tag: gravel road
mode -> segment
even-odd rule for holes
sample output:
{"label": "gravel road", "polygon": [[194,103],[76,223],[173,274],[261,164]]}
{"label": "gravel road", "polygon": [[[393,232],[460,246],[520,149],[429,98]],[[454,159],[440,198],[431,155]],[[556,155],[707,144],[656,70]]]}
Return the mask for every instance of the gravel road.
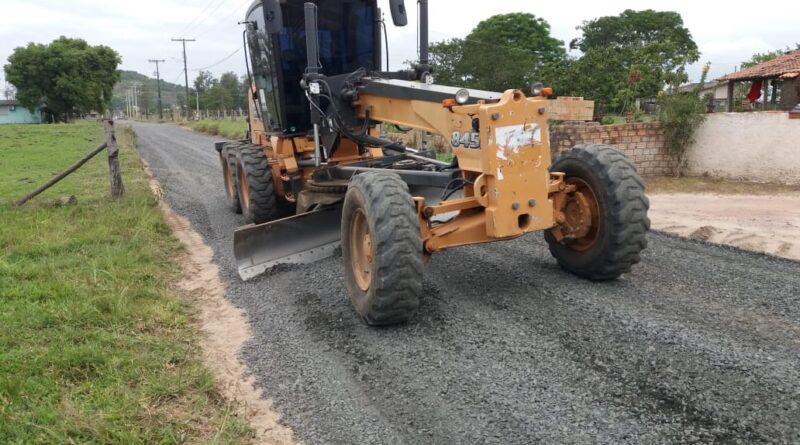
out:
{"label": "gravel road", "polygon": [[175,126],[134,124],[140,151],[164,186],[170,206],[189,219],[215,252],[229,299],[248,313],[254,335],[243,356],[286,424],[306,443],[673,443],[677,442],[800,443],[800,263],[652,233],[641,264],[620,280],[608,283],[589,283],[559,270],[538,233],[508,242],[454,249],[435,255],[426,270],[422,308],[413,324],[385,329],[366,328],[350,308],[341,277],[340,258],[331,258],[311,266],[285,267],[247,283],[239,281],[232,256],[232,231],[245,221],[225,210],[220,167],[210,138]]}

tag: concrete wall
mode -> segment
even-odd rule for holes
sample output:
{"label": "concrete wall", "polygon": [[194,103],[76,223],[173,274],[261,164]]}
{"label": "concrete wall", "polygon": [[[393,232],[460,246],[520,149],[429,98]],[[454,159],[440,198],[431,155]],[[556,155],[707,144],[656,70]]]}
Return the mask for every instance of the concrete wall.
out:
{"label": "concrete wall", "polygon": [[550,132],[551,149],[554,155],[577,144],[595,143],[611,145],[621,151],[634,162],[639,173],[643,176],[661,176],[673,174],[673,163],[665,146],[663,133],[659,123],[638,123],[614,125],[601,125],[596,122],[569,122],[551,127]]}
{"label": "concrete wall", "polygon": [[33,114],[26,108],[20,105],[11,106],[7,105],[0,105],[0,124],[18,124],[41,123],[42,119],[41,112],[37,109]]}
{"label": "concrete wall", "polygon": [[693,176],[706,174],[727,179],[766,182],[777,182],[793,184],[800,183],[800,119],[788,119],[788,112],[762,112],[736,113],[716,113],[708,115],[706,122],[697,130],[695,142],[688,150],[688,173]]}

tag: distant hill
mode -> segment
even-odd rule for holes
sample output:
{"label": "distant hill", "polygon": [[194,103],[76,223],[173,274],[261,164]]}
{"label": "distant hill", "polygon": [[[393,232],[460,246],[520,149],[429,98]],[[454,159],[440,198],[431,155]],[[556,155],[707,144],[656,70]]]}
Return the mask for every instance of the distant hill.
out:
{"label": "distant hill", "polygon": [[[121,80],[115,86],[113,90],[112,105],[112,110],[116,112],[123,112],[126,108],[126,97],[127,91],[132,90],[135,84],[138,84],[139,98],[139,106],[143,114],[146,109],[152,114],[157,113],[157,82],[155,78],[151,78],[138,72],[122,70],[121,73]],[[162,103],[165,109],[176,105],[177,101],[177,93],[181,93],[183,97],[184,85],[174,84],[163,80],[163,77],[161,82],[162,98]]]}

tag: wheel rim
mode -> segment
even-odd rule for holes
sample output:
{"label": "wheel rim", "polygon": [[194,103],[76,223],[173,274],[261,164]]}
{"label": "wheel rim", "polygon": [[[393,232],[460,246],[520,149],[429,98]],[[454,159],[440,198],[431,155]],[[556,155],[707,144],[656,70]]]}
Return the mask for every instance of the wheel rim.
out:
{"label": "wheel rim", "polygon": [[239,188],[241,199],[241,203],[244,208],[249,209],[249,196],[246,178],[244,173],[240,167],[238,170],[238,176]]}
{"label": "wheel rim", "polygon": [[578,251],[584,251],[590,249],[595,243],[599,237],[600,229],[600,211],[597,198],[591,186],[581,178],[571,177],[566,179],[566,183],[575,186],[575,191],[568,196],[564,211],[568,232],[577,235],[568,242],[569,247]]}
{"label": "wheel rim", "polygon": [[355,280],[358,287],[365,292],[370,288],[372,275],[371,274],[373,262],[372,243],[371,236],[367,219],[362,209],[359,209],[355,211],[350,227],[350,240],[351,264]]}

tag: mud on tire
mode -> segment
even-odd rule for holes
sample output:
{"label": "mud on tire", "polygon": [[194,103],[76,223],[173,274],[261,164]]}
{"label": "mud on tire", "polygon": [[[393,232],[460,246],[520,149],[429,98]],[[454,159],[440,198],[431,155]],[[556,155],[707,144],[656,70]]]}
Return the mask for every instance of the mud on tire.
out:
{"label": "mud on tire", "polygon": [[236,173],[238,193],[242,214],[250,221],[256,224],[266,223],[279,217],[280,211],[275,191],[272,173],[266,156],[261,146],[249,144],[242,144],[237,151]]}
{"label": "mud on tire", "polygon": [[593,280],[610,280],[630,271],[632,266],[640,261],[640,254],[647,246],[646,234],[650,226],[648,216],[649,202],[644,193],[644,184],[631,161],[620,152],[612,147],[600,144],[577,145],[561,154],[552,165],[551,171],[565,173],[567,182],[571,177],[580,179],[593,190],[599,210],[599,222],[594,241],[586,248],[579,250],[572,247],[569,241],[559,242],[549,230],[544,233],[550,251],[562,268],[579,276]]}
{"label": "mud on tire", "polygon": [[369,172],[355,176],[351,182],[345,198],[342,216],[342,251],[345,273],[345,279],[351,302],[359,315],[368,325],[388,325],[408,321],[417,311],[422,291],[423,269],[422,246],[419,224],[414,202],[406,183],[397,174]]}

